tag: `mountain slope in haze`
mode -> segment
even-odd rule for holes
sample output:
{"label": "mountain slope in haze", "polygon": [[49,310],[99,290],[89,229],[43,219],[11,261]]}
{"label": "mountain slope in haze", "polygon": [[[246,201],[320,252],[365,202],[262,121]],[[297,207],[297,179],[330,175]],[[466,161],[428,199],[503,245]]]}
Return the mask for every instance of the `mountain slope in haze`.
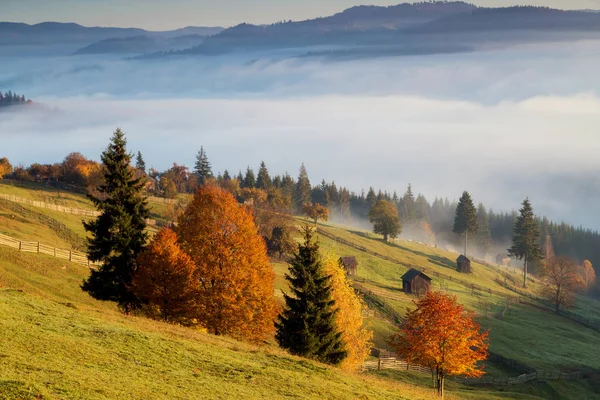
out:
{"label": "mountain slope in haze", "polygon": [[98,54],[139,54],[172,50],[179,50],[200,45],[206,37],[195,33],[171,38],[142,36],[137,36],[125,38],[112,38],[93,43],[75,52],[75,55]]}
{"label": "mountain slope in haze", "polygon": [[168,39],[188,35],[196,35],[207,36],[221,32],[224,28],[218,27],[188,27],[172,31],[156,32],[135,28],[91,27],[87,27],[73,23],[64,23],[48,22],[32,25],[22,23],[0,22],[0,45],[37,45],[63,43],[79,43],[88,44],[112,38],[129,38],[143,36]]}
{"label": "mountain slope in haze", "polygon": [[[478,44],[491,41],[499,43],[523,40],[544,40],[545,34],[562,35],[566,33],[580,35],[600,34],[600,14],[580,11],[566,11],[540,7],[483,8],[462,2],[435,2],[431,3],[403,4],[389,7],[367,6],[354,7],[329,17],[296,22],[287,22],[266,26],[243,24],[230,28],[208,39],[201,45],[185,52],[193,54],[212,54],[240,50],[268,48],[306,47],[319,45],[342,46],[398,47],[399,52],[444,52],[449,49],[475,49]],[[469,35],[474,31],[490,35]],[[443,38],[439,37],[432,41],[433,35],[444,34]],[[519,33],[518,38],[514,36],[515,31]],[[512,33],[511,37],[502,35]]]}

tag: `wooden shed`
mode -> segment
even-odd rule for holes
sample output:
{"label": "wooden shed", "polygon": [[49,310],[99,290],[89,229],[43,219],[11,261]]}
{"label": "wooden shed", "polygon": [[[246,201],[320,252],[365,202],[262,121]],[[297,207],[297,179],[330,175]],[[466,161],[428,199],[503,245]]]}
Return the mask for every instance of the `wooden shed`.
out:
{"label": "wooden shed", "polygon": [[346,272],[347,276],[357,276],[358,261],[357,261],[356,257],[351,256],[347,256],[345,257],[341,257],[339,260],[339,264],[343,267]]}
{"label": "wooden shed", "polygon": [[506,254],[498,254],[496,257],[496,262],[498,265],[507,266],[511,266],[511,258]]}
{"label": "wooden shed", "polygon": [[420,271],[415,269],[410,269],[407,273],[402,276],[403,286],[403,291],[408,294],[423,294],[429,291],[431,287],[431,283],[432,279]]}
{"label": "wooden shed", "polygon": [[457,271],[461,273],[471,273],[471,263],[470,259],[463,255],[461,255],[456,259],[457,265]]}

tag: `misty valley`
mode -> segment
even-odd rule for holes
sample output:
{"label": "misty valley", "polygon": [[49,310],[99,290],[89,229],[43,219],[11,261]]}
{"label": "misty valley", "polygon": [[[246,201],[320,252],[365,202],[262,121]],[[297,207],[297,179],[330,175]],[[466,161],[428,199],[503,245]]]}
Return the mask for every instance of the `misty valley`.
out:
{"label": "misty valley", "polygon": [[[506,5],[490,2],[431,1],[376,6],[342,0],[334,13],[307,2],[314,18],[296,18],[288,5],[277,5],[290,16],[279,21],[262,2],[251,9],[189,2],[147,2],[145,11],[171,28],[141,22],[141,14],[122,25],[96,1],[71,9],[60,0],[65,21],[48,21],[14,3],[0,19],[0,399],[193,399],[197,398],[466,399],[600,399],[600,284],[595,280],[600,260],[599,170],[600,82],[600,11],[557,2]],[[167,15],[185,6],[199,21],[192,26]],[[209,16],[221,7],[236,9],[234,25]]]}

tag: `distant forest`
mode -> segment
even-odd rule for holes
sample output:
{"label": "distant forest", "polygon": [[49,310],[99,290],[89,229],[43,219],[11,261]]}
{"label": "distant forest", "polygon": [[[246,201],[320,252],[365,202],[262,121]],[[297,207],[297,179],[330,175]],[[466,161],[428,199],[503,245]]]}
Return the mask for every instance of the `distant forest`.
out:
{"label": "distant forest", "polygon": [[[303,164],[298,177],[293,177],[289,174],[271,175],[265,163],[261,163],[256,173],[251,167],[232,175],[228,170],[213,176],[207,154],[202,150],[198,156],[199,160],[193,170],[178,164],[164,171],[147,170],[142,155],[138,152],[136,166],[140,176],[146,175],[148,191],[153,195],[174,198],[180,193],[194,193],[201,184],[210,179],[236,196],[240,202],[251,202],[265,209],[270,208],[282,213],[301,215],[304,203],[320,204],[328,208],[332,221],[369,229],[368,213],[378,200],[388,200],[396,205],[402,225],[402,238],[445,247],[452,246],[457,250],[461,250],[461,237],[452,232],[457,203],[446,198],[436,198],[431,202],[423,194],[414,194],[411,184],[399,194],[370,188],[366,191],[356,192],[332,182],[311,183],[306,169]],[[553,222],[544,217],[538,217],[541,243],[545,249],[559,255],[570,257],[580,263],[588,259],[596,268],[600,267],[600,235],[598,231],[573,226],[569,224]],[[102,169],[100,164],[77,153],[71,153],[60,163],[42,165],[34,164],[26,168],[21,166],[17,167],[7,176],[15,179],[59,182],[92,192],[102,181]],[[505,257],[512,240],[514,224],[517,216],[516,212],[496,212],[479,203],[478,208],[479,229],[472,241],[472,254],[489,262],[495,262],[497,256]],[[270,238],[269,227],[262,235]],[[531,265],[530,272],[536,273],[536,265]],[[457,198],[463,192],[457,190]]]}
{"label": "distant forest", "polygon": [[19,95],[10,91],[3,94],[0,90],[0,107],[5,107],[17,105],[32,104],[32,100],[26,99],[24,95]]}

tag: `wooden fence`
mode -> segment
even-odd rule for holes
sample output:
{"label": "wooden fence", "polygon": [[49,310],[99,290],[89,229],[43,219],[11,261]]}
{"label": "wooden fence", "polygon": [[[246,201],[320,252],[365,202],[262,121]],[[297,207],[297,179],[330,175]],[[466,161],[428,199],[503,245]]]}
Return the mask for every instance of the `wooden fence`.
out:
{"label": "wooden fence", "polygon": [[10,202],[28,205],[40,208],[48,209],[63,213],[74,215],[90,217],[96,217],[101,214],[97,211],[95,211],[77,208],[67,207],[42,201],[38,201],[27,199],[20,197],[12,195],[4,194],[0,194],[0,200],[10,201]]}
{"label": "wooden fence", "polygon": [[0,245],[12,248],[22,252],[44,254],[79,264],[91,266],[89,267],[96,265],[89,260],[87,254],[78,251],[62,249],[46,245],[39,242],[25,241],[20,240],[4,235],[0,234]]}
{"label": "wooden fence", "polygon": [[[6,194],[0,194],[0,200],[4,200],[6,204],[10,203],[23,204],[39,208],[43,208],[52,210],[63,213],[80,216],[91,217],[98,217],[101,213],[97,211],[61,206],[43,201],[36,201]],[[146,219],[147,225],[159,227],[168,226],[172,223],[169,222],[163,222],[152,219]],[[171,200],[169,199],[163,199],[155,197],[152,197],[153,201],[157,200]]]}
{"label": "wooden fence", "polygon": [[400,360],[395,357],[384,357],[377,360],[371,361],[366,361],[362,366],[362,370],[363,372],[375,370],[379,370],[390,369],[404,371],[412,371],[427,374],[431,374],[432,372],[430,368],[412,364],[409,364],[405,361]]}

